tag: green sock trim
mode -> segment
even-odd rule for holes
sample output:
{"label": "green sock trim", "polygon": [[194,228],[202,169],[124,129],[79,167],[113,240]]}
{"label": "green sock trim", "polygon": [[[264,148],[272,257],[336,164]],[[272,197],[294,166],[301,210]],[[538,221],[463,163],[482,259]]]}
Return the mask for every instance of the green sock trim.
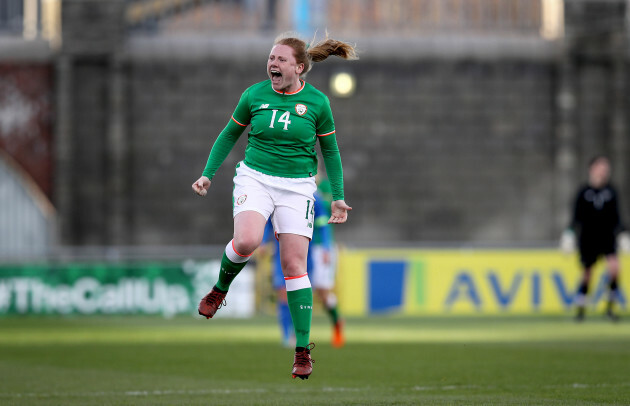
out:
{"label": "green sock trim", "polygon": [[327,311],[330,317],[333,324],[335,324],[338,322],[339,318],[337,307],[336,306],[331,308],[326,308]]}
{"label": "green sock trim", "polygon": [[228,259],[227,255],[224,252],[221,262],[221,267],[218,280],[216,284],[216,287],[221,290],[227,292],[229,289],[231,283],[244,267],[247,263],[247,261],[242,263],[234,263]]}
{"label": "green sock trim", "polygon": [[296,341],[296,347],[307,347],[310,341],[310,332],[312,317],[313,299],[312,288],[306,288],[293,291],[287,291],[287,295],[288,303],[295,331]]}

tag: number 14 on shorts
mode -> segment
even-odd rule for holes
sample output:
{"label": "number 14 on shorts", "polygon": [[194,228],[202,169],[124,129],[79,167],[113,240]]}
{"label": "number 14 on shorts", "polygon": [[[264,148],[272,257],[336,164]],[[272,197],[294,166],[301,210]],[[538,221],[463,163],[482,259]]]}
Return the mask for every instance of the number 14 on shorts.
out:
{"label": "number 14 on shorts", "polygon": [[305,219],[308,220],[308,226],[309,228],[313,228],[314,211],[315,211],[314,205],[314,201],[308,200],[307,199],[306,212]]}

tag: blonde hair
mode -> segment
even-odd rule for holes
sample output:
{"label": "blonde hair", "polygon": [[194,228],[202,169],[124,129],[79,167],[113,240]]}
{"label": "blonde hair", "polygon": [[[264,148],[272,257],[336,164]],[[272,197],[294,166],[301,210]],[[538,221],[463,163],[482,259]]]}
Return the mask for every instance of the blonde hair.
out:
{"label": "blonde hair", "polygon": [[314,62],[320,62],[332,55],[340,57],[347,60],[354,60],[359,59],[354,46],[348,43],[330,38],[327,32],[325,38],[319,41],[313,40],[313,44],[308,44],[294,33],[289,32],[282,34],[275,39],[274,45],[285,45],[291,47],[294,52],[294,56],[298,64],[304,64],[304,69],[301,76],[305,76],[311,69]]}

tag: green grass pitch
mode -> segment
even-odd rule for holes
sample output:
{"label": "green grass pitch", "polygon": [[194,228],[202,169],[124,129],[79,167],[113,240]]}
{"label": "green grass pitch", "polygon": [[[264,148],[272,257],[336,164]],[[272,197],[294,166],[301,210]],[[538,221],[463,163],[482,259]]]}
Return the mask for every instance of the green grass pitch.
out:
{"label": "green grass pitch", "polygon": [[616,324],[605,321],[601,316],[591,315],[583,324],[576,324],[568,317],[432,317],[412,318],[388,317],[347,319],[347,345],[340,350],[329,346],[330,329],[325,317],[314,318],[312,337],[317,346],[312,353],[316,362],[310,380],[291,379],[292,350],[281,347],[275,317],[261,317],[245,320],[142,317],[7,317],[0,319],[0,405],[516,405],[630,405],[630,322],[627,318]]}

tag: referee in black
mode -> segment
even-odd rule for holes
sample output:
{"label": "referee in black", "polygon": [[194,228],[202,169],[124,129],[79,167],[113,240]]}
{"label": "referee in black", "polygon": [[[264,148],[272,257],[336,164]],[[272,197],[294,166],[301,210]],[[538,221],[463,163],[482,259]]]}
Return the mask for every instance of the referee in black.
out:
{"label": "referee in black", "polygon": [[[606,316],[613,321],[617,321],[619,317],[614,311],[614,305],[618,298],[618,281],[620,270],[617,254],[617,245],[618,237],[627,238],[626,232],[619,236],[624,230],[620,217],[617,191],[609,184],[610,174],[610,162],[606,156],[597,156],[589,162],[588,171],[589,178],[588,184],[580,187],[576,195],[572,219],[569,228],[563,236],[563,241],[569,239],[575,241],[573,235],[577,235],[580,257],[583,273],[576,297],[577,312],[576,321],[582,321],[585,316],[585,307],[593,266],[602,255],[606,259],[609,287],[609,296],[606,309]],[[626,245],[627,240],[622,243]]]}

